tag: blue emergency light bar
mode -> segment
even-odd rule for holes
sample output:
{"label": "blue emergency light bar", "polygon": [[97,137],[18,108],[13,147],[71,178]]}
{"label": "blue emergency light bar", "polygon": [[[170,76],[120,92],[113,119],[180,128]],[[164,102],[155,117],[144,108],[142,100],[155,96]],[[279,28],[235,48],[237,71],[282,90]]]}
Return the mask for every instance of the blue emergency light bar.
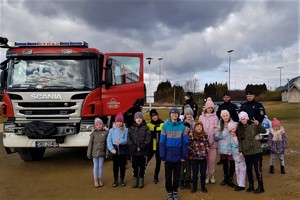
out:
{"label": "blue emergency light bar", "polygon": [[84,41],[82,42],[15,42],[15,46],[21,47],[24,46],[77,46],[88,47],[88,43]]}

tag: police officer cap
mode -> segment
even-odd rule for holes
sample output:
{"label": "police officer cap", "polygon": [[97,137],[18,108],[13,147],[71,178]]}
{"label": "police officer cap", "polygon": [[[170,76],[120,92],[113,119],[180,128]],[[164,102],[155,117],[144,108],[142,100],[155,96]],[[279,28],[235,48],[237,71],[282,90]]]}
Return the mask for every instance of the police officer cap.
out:
{"label": "police officer cap", "polygon": [[246,93],[246,95],[255,95],[253,91],[249,90],[247,90]]}
{"label": "police officer cap", "polygon": [[227,92],[226,92],[222,95],[225,96],[229,96],[231,95]]}

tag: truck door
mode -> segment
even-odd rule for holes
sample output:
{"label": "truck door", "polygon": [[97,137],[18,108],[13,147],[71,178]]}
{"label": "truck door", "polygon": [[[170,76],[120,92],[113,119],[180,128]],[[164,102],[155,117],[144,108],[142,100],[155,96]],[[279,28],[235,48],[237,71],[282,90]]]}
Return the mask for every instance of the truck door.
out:
{"label": "truck door", "polygon": [[[115,115],[119,112],[125,113],[129,109],[134,106],[139,101],[144,100],[144,80],[143,57],[143,53],[107,53],[104,57],[104,68],[103,79],[104,83],[106,82],[110,82],[110,84],[102,85],[102,91],[103,113],[106,116]],[[105,74],[111,69],[110,75]]]}

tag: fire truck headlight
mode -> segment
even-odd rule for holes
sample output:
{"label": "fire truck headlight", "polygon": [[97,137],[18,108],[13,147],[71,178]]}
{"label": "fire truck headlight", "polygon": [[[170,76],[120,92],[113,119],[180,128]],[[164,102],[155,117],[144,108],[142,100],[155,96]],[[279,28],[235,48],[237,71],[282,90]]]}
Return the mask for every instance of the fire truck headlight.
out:
{"label": "fire truck headlight", "polygon": [[89,132],[93,131],[94,127],[94,125],[92,124],[81,124],[80,127],[80,132]]}
{"label": "fire truck headlight", "polygon": [[14,133],[15,125],[16,124],[4,124],[4,132],[7,132]]}

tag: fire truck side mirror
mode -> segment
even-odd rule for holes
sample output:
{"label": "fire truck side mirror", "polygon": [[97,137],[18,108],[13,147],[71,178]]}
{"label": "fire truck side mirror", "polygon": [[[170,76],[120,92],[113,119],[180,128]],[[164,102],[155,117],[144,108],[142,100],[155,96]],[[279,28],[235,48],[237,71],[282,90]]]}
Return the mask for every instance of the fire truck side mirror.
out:
{"label": "fire truck side mirror", "polygon": [[105,76],[105,87],[108,91],[109,88],[112,84],[112,60],[110,59],[108,59],[106,63]]}

